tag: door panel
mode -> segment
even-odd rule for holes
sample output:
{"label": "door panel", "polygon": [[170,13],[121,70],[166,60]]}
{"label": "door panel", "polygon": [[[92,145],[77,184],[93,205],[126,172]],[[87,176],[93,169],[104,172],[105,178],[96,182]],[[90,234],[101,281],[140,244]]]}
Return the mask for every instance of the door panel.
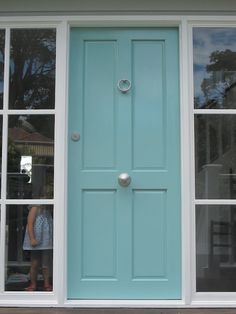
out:
{"label": "door panel", "polygon": [[142,191],[134,190],[133,193],[132,228],[133,233],[132,236],[132,250],[133,280],[138,280],[149,279],[156,280],[166,277],[166,228],[167,224],[166,217],[166,191],[160,191],[148,190]]}
{"label": "door panel", "polygon": [[155,40],[149,41],[135,41],[132,42],[132,80],[135,91],[132,102],[133,108],[133,169],[163,168],[165,161],[165,133],[163,129],[165,121],[165,114],[164,110],[165,106],[165,102],[163,92],[163,86],[165,83],[165,69],[163,69],[163,63],[164,45],[162,41]]}
{"label": "door panel", "polygon": [[[82,230],[81,241],[82,271],[82,279],[95,278],[93,279],[102,278],[114,278],[116,274],[116,228],[115,224],[116,218],[116,191],[107,191],[103,190],[89,191],[84,190],[82,197]],[[96,258],[96,263],[94,263],[94,255]]]}
{"label": "door panel", "polygon": [[[76,28],[71,31],[69,133],[79,132],[81,136],[80,142],[69,141],[68,173],[68,298],[75,299],[177,299],[181,297],[180,196],[179,116],[178,57],[178,31],[172,28],[164,29],[80,29]],[[122,79],[131,80],[131,88],[126,94],[117,89],[117,82]],[[119,173],[128,173],[132,179],[130,185],[126,187],[119,186],[118,179]]]}
{"label": "door panel", "polygon": [[[89,40],[84,43],[84,66],[85,70],[83,79],[84,83],[83,98],[83,138],[83,169],[93,169],[114,168],[115,164],[115,142],[116,144],[115,135],[116,126],[115,123],[115,104],[116,106],[114,91],[115,78],[116,54],[116,41],[91,41]],[[104,122],[104,116],[106,116],[106,120]]]}

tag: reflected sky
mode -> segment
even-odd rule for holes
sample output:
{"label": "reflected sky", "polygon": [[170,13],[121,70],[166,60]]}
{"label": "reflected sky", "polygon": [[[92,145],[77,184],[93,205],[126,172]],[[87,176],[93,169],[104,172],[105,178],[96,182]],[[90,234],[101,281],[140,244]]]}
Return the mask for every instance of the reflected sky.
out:
{"label": "reflected sky", "polygon": [[[232,85],[232,80],[236,81],[235,69],[232,66],[231,72],[222,65],[222,70],[218,67],[217,71],[213,71],[207,72],[207,65],[211,65],[215,63],[211,59],[211,54],[216,51],[221,52],[228,50],[231,52],[236,53],[236,28],[214,28],[205,27],[201,28],[193,28],[193,51],[194,73],[194,88],[195,108],[213,107],[216,108],[227,108],[231,106],[225,103],[225,89],[231,85]],[[212,99],[217,100],[217,104],[212,105]],[[209,104],[209,98],[211,101],[211,107]],[[204,85],[205,87],[205,94],[204,91]],[[221,74],[223,70],[224,74]],[[230,73],[230,79],[229,76],[229,71]]]}

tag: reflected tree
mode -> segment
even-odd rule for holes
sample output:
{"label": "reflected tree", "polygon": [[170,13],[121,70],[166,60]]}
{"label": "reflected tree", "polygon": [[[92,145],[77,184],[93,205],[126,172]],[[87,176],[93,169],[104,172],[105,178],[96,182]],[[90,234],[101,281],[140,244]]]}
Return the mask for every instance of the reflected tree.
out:
{"label": "reflected tree", "polygon": [[0,30],[0,106],[2,109],[3,101],[3,89],[4,71],[4,58],[5,40],[5,32],[4,30]]}
{"label": "reflected tree", "polygon": [[55,98],[55,60],[56,40],[55,29],[15,29],[11,31],[10,82],[9,105],[10,109],[49,109],[54,108]]}
{"label": "reflected tree", "polygon": [[[206,99],[205,104],[205,108],[214,108],[231,107],[230,100],[231,99],[227,99],[229,92],[233,90],[236,85],[236,52],[227,49],[223,51],[218,50],[211,53],[210,58],[210,64],[206,65],[206,70],[209,75],[209,77],[203,79],[201,86],[201,88]],[[195,103],[197,100],[195,98]]]}

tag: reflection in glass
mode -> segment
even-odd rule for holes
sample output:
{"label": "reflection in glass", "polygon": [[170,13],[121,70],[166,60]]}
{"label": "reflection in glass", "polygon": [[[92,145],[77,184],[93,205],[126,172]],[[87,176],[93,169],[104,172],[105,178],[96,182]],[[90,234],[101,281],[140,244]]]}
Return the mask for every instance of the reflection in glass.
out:
{"label": "reflection in glass", "polygon": [[236,292],[236,205],[202,205],[196,207],[196,264],[197,286],[197,292]]}
{"label": "reflection in glass", "polygon": [[193,29],[193,51],[194,73],[194,104],[195,108],[204,109],[225,109],[236,108],[236,28],[222,28],[202,27]]}
{"label": "reflection in glass", "polygon": [[6,213],[6,259],[5,288],[6,291],[52,291],[53,242],[53,209],[51,205],[8,205]]}
{"label": "reflection in glass", "polygon": [[236,199],[236,115],[195,115],[195,166],[196,198],[201,199]]}
{"label": "reflection in glass", "polygon": [[[3,121],[1,114],[0,117],[0,168],[1,170],[2,162],[2,119]],[[0,176],[0,197],[1,195],[1,174]]]}
{"label": "reflection in glass", "polygon": [[9,99],[9,109],[50,109],[54,108],[55,96],[55,61],[56,39],[56,34],[55,29],[12,29],[11,33],[10,72]]}
{"label": "reflection in glass", "polygon": [[4,74],[4,59],[5,41],[5,30],[0,30],[0,109],[4,108],[3,107],[3,92]]}
{"label": "reflection in glass", "polygon": [[7,197],[10,198],[53,198],[54,161],[54,115],[29,115],[25,116],[21,115],[9,115],[8,126],[8,141],[7,192]]}

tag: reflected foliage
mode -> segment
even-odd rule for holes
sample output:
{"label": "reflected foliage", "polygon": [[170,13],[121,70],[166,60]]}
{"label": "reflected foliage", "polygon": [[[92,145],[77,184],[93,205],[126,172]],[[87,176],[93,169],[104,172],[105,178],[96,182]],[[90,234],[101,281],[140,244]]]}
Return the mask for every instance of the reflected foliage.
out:
{"label": "reflected foliage", "polygon": [[49,109],[54,108],[55,96],[55,61],[56,39],[56,34],[54,29],[15,29],[11,31],[10,83],[9,104],[10,109]]}
{"label": "reflected foliage", "polygon": [[235,88],[236,82],[236,28],[218,27],[197,27],[193,29],[193,44],[194,76],[194,100],[195,108],[208,109],[225,109],[236,108],[236,101],[235,103],[236,92]]}
{"label": "reflected foliage", "polygon": [[3,104],[3,89],[4,71],[4,58],[5,40],[5,32],[4,30],[0,30],[0,108],[2,108]]}
{"label": "reflected foliage", "polygon": [[210,77],[203,79],[201,86],[201,88],[206,99],[205,108],[224,108],[227,102],[227,108],[233,107],[235,103],[231,104],[230,102],[235,100],[230,100],[229,94],[236,86],[236,52],[227,49],[223,51],[215,51],[211,53],[210,58],[210,64],[206,64],[206,70]]}

